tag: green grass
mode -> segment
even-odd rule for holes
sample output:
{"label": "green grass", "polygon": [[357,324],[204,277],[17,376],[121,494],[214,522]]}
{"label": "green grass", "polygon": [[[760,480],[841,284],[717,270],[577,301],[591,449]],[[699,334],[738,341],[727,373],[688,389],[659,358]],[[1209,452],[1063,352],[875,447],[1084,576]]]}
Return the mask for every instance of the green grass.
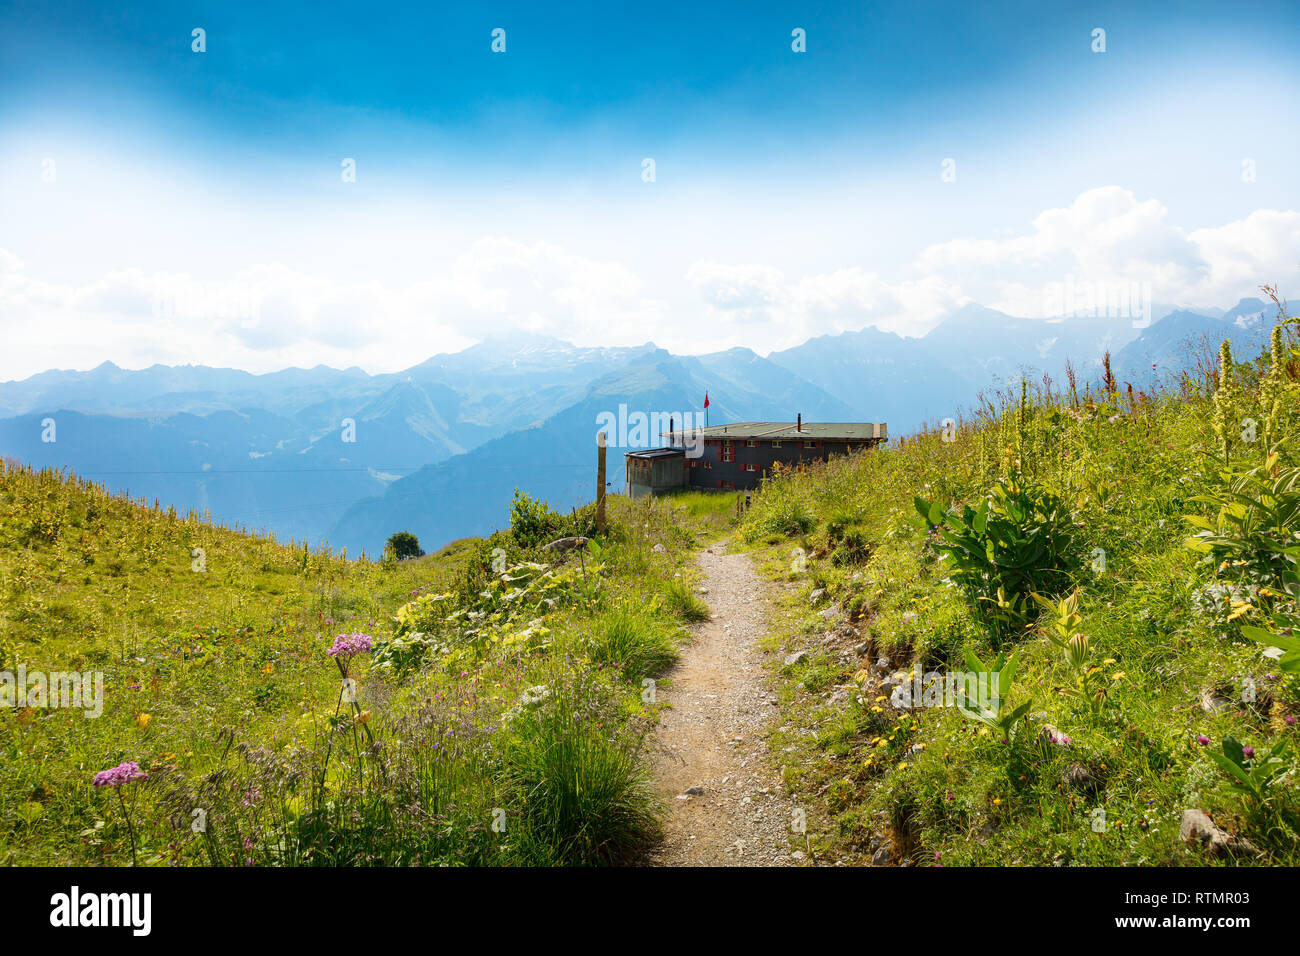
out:
{"label": "green grass", "polygon": [[[1249,566],[1224,565],[1186,546],[1189,513],[1213,519],[1217,506],[1199,497],[1218,494],[1223,441],[1215,429],[1214,382],[1184,379],[1153,396],[1122,392],[1050,397],[1030,389],[987,406],[948,443],[936,432],[767,481],[739,532],[770,578],[789,583],[777,624],[785,651],[807,647],[830,629],[807,600],[812,587],[826,587],[853,629],[797,667],[777,669],[783,713],[770,744],[788,785],[820,823],[813,843],[820,854],[866,863],[881,844],[918,864],[1293,865],[1300,861],[1300,810],[1294,746],[1284,756],[1292,769],[1261,806],[1243,798],[1208,755],[1228,734],[1261,752],[1278,740],[1297,741],[1300,682],[1239,630],[1297,609],[1277,570],[1293,565],[1274,545],[1260,544]],[[1072,629],[1088,635],[1097,680],[1108,689],[1098,714],[1070,693],[1077,677],[1049,637],[1049,620],[1032,601],[1026,626],[996,627],[977,595],[953,580],[940,533],[931,533],[913,505],[916,497],[951,507],[976,506],[1002,477],[1031,482],[1064,501],[1074,528],[1070,572],[1054,590],[1079,592],[1081,618]],[[962,670],[967,647],[988,660],[999,643],[1021,655],[1008,709],[1030,702],[1028,723],[1007,745],[951,707],[894,708],[867,671],[878,656],[909,672]],[[1214,858],[1179,841],[1181,813],[1192,806],[1204,810],[1223,828],[1251,842],[1261,854]],[[1296,362],[1290,361],[1279,419],[1279,468],[1300,460]],[[1227,421],[1268,415],[1258,389],[1267,358],[1232,370],[1240,389]],[[1264,462],[1260,446],[1235,440],[1230,453],[1238,471]],[[1071,743],[1039,743],[1039,733],[1049,723]],[[1244,603],[1211,599],[1215,588],[1231,587]],[[1212,711],[1202,708],[1202,695],[1216,690],[1221,699]],[[806,552],[806,568],[791,568],[794,545]],[[828,516],[815,530],[790,516]],[[865,656],[838,655],[861,642],[869,646]],[[835,695],[843,685],[861,685],[856,693]]]}
{"label": "green grass", "polygon": [[[215,526],[200,518],[109,495],[99,486],[6,463],[0,481],[0,670],[99,671],[105,677],[102,715],[39,706],[0,709],[0,863],[8,865],[123,864],[156,865],[513,865],[614,863],[635,859],[657,833],[657,805],[645,781],[644,737],[655,721],[655,708],[642,699],[641,681],[671,665],[681,624],[663,605],[701,537],[726,527],[726,509],[703,509],[698,518],[664,500],[609,500],[609,531],[583,566],[572,558],[527,620],[463,619],[485,588],[503,596],[511,587],[490,566],[493,548],[503,547],[511,565],[537,559],[536,541],[516,540],[510,532],[452,542],[429,556],[400,562],[356,560]],[[400,674],[374,666],[378,653],[352,660],[360,717],[340,701],[340,674],[326,652],[339,633],[365,632],[383,646],[398,633],[397,611],[418,597],[447,594],[437,634],[448,639]],[[150,776],[122,787],[127,812],[112,789],[91,786],[94,774],[131,760]]]}

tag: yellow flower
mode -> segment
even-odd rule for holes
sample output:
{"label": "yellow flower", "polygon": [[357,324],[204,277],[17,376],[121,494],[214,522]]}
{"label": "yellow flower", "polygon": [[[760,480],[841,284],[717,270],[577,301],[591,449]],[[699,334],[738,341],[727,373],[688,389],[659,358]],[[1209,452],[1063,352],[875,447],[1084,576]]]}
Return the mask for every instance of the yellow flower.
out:
{"label": "yellow flower", "polygon": [[898,770],[902,771],[907,769],[908,765],[906,762],[900,762],[898,765]]}
{"label": "yellow flower", "polygon": [[152,719],[151,715],[144,712],[140,712],[135,719],[135,723],[138,728],[143,729],[147,728]]}
{"label": "yellow flower", "polygon": [[1231,621],[1239,618],[1254,609],[1249,602],[1236,601],[1232,601],[1233,612],[1228,616],[1227,620]]}
{"label": "yellow flower", "polygon": [[1120,671],[1111,675],[1111,681],[1118,681],[1125,677],[1125,672]]}
{"label": "yellow flower", "polygon": [[1000,806],[1002,802],[1000,798],[994,798],[994,800],[992,801],[995,806]]}
{"label": "yellow flower", "polygon": [[979,729],[977,736],[984,736],[988,735],[990,731],[987,727],[983,727]]}
{"label": "yellow flower", "polygon": [[884,711],[879,705],[871,707],[871,711],[874,713],[880,713]]}
{"label": "yellow flower", "polygon": [[362,724],[367,724],[370,718],[370,713],[368,710],[364,710],[354,718],[356,722]]}
{"label": "yellow flower", "polygon": [[1117,663],[1117,660],[1113,658],[1106,658],[1103,662],[1104,665],[1111,665]]}
{"label": "yellow flower", "polygon": [[263,669],[262,667],[262,673],[267,674],[271,674],[274,670],[274,666],[272,663],[268,663]]}

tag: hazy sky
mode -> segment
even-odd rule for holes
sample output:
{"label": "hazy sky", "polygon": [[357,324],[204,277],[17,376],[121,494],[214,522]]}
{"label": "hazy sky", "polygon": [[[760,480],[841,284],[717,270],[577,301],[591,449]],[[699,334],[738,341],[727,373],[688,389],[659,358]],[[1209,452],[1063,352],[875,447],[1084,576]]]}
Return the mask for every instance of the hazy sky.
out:
{"label": "hazy sky", "polygon": [[[686,354],[744,345],[765,353],[819,334],[866,326],[922,335],[954,307],[973,300],[1020,315],[1040,315],[1061,283],[1150,284],[1156,302],[1227,307],[1267,280],[1300,295],[1300,4],[969,3],[338,4],[252,5],[167,3],[85,4],[0,3],[0,380],[51,368],[197,363],[263,370],[320,363],[388,372],[517,328],[544,332],[585,345],[653,342]],[[505,30],[505,52],[492,52],[495,29]]]}

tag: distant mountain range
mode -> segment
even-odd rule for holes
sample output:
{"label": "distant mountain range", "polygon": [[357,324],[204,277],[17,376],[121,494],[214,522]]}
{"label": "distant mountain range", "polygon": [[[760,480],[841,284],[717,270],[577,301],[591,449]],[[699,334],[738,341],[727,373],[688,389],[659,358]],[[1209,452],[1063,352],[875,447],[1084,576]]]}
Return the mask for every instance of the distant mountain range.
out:
{"label": "distant mountain range", "polygon": [[[743,347],[701,356],[675,356],[651,344],[627,348],[580,348],[543,336],[494,337],[459,353],[435,356],[402,372],[372,376],[358,368],[289,369],[264,375],[200,366],[160,366],[130,372],[108,362],[88,372],[50,370],[0,387],[0,453],[40,467],[64,467],[131,495],[210,512],[217,521],[377,555],[389,533],[411,529],[427,547],[504,525],[515,486],[564,509],[593,499],[596,417],[620,411],[699,413],[707,389],[711,422],[746,420],[886,421],[895,437],[970,407],[982,390],[1047,373],[1060,383],[1068,358],[1082,382],[1098,379],[1101,356],[1109,350],[1117,377],[1148,389],[1214,351],[1226,336],[1240,356],[1254,356],[1272,328],[1273,309],[1259,299],[1244,299],[1230,310],[1172,311],[1142,330],[1119,318],[1022,319],[973,304],[958,310],[921,339],[870,329],[819,337],[764,358]],[[623,488],[622,448],[611,449],[609,476],[612,492]]]}

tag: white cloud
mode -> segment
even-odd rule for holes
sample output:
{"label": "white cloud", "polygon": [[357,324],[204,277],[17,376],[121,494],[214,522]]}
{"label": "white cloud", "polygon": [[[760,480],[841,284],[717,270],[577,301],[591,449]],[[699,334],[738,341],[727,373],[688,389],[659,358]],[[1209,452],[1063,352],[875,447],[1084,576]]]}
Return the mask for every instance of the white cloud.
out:
{"label": "white cloud", "polygon": [[1139,200],[1132,192],[1116,185],[1084,191],[1068,207],[1048,209],[1033,219],[1031,232],[1003,239],[957,239],[927,247],[916,260],[916,269],[960,285],[989,306],[1020,315],[1042,315],[1052,287],[1070,281],[1114,288],[1150,283],[1155,301],[1196,306],[1230,306],[1242,297],[1256,294],[1259,283],[1292,281],[1300,256],[1300,213],[1257,210],[1245,219],[1190,231],[1169,222],[1169,210],[1156,199]]}
{"label": "white cloud", "polygon": [[724,323],[739,323],[751,337],[765,332],[776,339],[776,346],[792,345],[812,335],[856,329],[872,324],[886,331],[914,334],[929,328],[950,310],[968,301],[956,289],[933,277],[889,283],[876,274],[854,267],[788,280],[778,268],[759,265],[731,265],[701,260],[690,267],[684,278],[700,293],[710,317]]}
{"label": "white cloud", "polygon": [[[367,264],[313,273],[272,260],[211,277],[138,268],[117,269],[85,281],[46,282],[15,254],[0,248],[0,327],[8,347],[0,359],[0,379],[22,377],[48,367],[90,367],[108,359],[133,368],[153,363],[228,365],[258,371],[320,363],[388,372],[514,329],[545,333],[585,345],[651,342],[688,354],[743,344],[761,352],[797,344],[809,337],[872,325],[903,334],[922,335],[955,308],[973,300],[1021,316],[1047,315],[1051,289],[1066,281],[1092,285],[1150,283],[1155,302],[1228,307],[1266,281],[1293,286],[1300,260],[1300,212],[1263,209],[1222,225],[1187,228],[1172,222],[1166,205],[1114,185],[1084,191],[1066,206],[1040,212],[1021,233],[996,238],[962,237],[927,246],[891,277],[859,265],[795,272],[787,262],[764,262],[770,253],[731,263],[692,252],[672,271],[670,250],[643,256],[623,248],[627,261],[578,253],[554,242],[485,237],[459,245],[424,272],[416,245],[403,246],[410,258],[384,280]],[[742,248],[719,237],[711,245]]]}

